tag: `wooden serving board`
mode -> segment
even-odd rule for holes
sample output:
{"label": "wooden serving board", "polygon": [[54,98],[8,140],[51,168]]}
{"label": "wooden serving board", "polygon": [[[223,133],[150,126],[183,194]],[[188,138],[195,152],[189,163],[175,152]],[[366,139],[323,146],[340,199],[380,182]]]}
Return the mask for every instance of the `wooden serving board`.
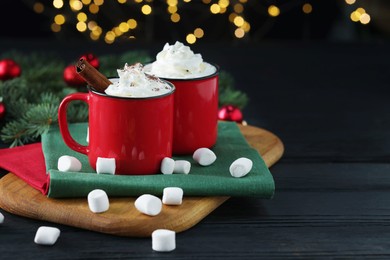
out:
{"label": "wooden serving board", "polygon": [[[164,205],[160,214],[156,216],[150,216],[140,213],[134,206],[135,197],[110,198],[110,207],[108,211],[99,214],[93,213],[89,210],[87,198],[67,199],[57,199],[49,198],[30,186],[14,174],[10,173],[0,179],[0,207],[8,212],[25,217],[67,225],[98,232],[121,236],[144,237],[150,236],[153,231],[160,228],[170,229],[179,232],[189,229],[198,223],[230,197],[184,197],[182,205],[174,206]],[[284,147],[281,141],[277,136],[270,132],[261,128],[250,126],[239,125],[241,131],[250,145],[259,151],[267,166],[269,167],[278,161],[281,157],[284,151]]]}

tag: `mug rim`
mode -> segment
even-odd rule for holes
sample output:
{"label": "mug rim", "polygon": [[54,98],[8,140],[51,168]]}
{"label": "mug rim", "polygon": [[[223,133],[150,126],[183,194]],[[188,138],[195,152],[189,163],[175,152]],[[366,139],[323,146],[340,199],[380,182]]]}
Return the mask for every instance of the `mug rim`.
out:
{"label": "mug rim", "polygon": [[[219,75],[220,70],[220,66],[218,64],[210,62],[204,61],[204,62],[209,64],[215,67],[216,69],[217,70],[213,73],[212,74],[200,77],[192,78],[175,78],[159,77],[155,75],[152,75],[166,81],[171,81],[169,80],[176,81],[192,81],[203,80],[215,77],[215,76]],[[145,64],[144,67],[147,65],[150,65],[154,62],[149,62]],[[151,75],[150,73],[149,75]]]}
{"label": "mug rim", "polygon": [[[160,80],[167,84],[171,87],[171,91],[164,94],[157,95],[155,96],[140,97],[136,97],[128,96],[130,97],[119,96],[109,95],[105,93],[100,92],[94,89],[93,86],[87,85],[87,89],[94,94],[105,97],[110,98],[122,99],[126,100],[130,99],[135,100],[139,100],[154,99],[161,98],[175,93],[176,88],[174,84],[166,80],[160,78]],[[119,77],[108,77],[108,79],[119,79]]]}

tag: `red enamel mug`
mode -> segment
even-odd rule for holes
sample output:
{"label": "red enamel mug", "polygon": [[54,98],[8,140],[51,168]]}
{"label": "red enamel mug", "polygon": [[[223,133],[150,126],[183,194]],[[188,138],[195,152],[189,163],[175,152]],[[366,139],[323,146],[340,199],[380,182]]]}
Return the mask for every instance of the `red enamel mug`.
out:
{"label": "red enamel mug", "polygon": [[217,140],[218,114],[218,95],[219,73],[219,68],[216,64],[211,64],[216,67],[216,71],[211,75],[199,78],[187,79],[176,79],[159,77],[172,83],[176,87],[174,98],[174,117],[173,140],[173,154],[177,155],[192,154],[196,149],[204,147],[211,148],[214,146]]}
{"label": "red enamel mug", "polygon": [[[126,175],[146,175],[159,173],[160,169],[160,165],[163,157],[172,157],[174,96],[175,88],[171,83],[165,82],[172,87],[172,91],[164,95],[149,97],[123,97],[109,96],[103,93],[97,92],[90,88],[88,93],[74,93],[65,97],[60,104],[58,112],[60,132],[66,145],[77,152],[88,155],[90,166],[96,170],[96,162],[98,157],[111,158],[115,158],[116,167],[115,174]],[[75,141],[72,137],[69,131],[67,119],[67,108],[69,103],[77,100],[82,101],[87,103],[89,107],[89,140],[88,145],[84,146]]]}

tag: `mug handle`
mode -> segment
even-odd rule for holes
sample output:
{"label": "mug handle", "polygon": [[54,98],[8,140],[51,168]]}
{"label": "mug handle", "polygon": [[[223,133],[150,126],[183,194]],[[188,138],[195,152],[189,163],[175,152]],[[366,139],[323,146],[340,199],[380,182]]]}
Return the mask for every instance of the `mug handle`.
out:
{"label": "mug handle", "polygon": [[67,108],[70,102],[73,101],[82,101],[88,104],[89,106],[89,99],[90,95],[87,93],[74,93],[66,96],[61,102],[58,109],[58,118],[59,128],[63,139],[66,145],[73,150],[80,153],[85,154],[87,155],[89,151],[89,146],[85,146],[80,144],[74,140],[69,131],[69,129],[67,121]]}

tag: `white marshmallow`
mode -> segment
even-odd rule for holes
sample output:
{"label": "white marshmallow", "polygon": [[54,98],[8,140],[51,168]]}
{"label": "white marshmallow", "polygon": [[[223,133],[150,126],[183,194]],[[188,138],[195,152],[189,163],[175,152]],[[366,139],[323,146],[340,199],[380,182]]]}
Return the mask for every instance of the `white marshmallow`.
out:
{"label": "white marshmallow", "polygon": [[0,223],[1,225],[4,221],[4,216],[0,211]]}
{"label": "white marshmallow", "polygon": [[163,191],[163,195],[162,200],[163,204],[170,205],[180,205],[182,204],[183,192],[182,188],[178,187],[165,187]]}
{"label": "white marshmallow", "polygon": [[174,169],[173,173],[181,173],[188,174],[190,171],[191,167],[191,163],[189,161],[183,160],[176,160],[175,162]]}
{"label": "white marshmallow", "polygon": [[252,168],[253,164],[253,163],[250,159],[243,157],[237,159],[230,165],[229,170],[232,176],[238,178],[243,177],[249,173]]}
{"label": "white marshmallow", "polygon": [[107,211],[109,208],[109,200],[107,195],[105,191],[100,189],[96,189],[89,192],[88,197],[88,204],[91,211],[95,213],[101,213]]}
{"label": "white marshmallow", "polygon": [[161,168],[160,169],[163,174],[172,174],[174,170],[175,161],[172,158],[166,157],[162,160],[161,164]]}
{"label": "white marshmallow", "polygon": [[166,229],[158,229],[152,232],[152,249],[155,251],[164,252],[168,252],[173,251],[176,247],[176,238],[175,240],[176,235],[175,231],[170,230]]}
{"label": "white marshmallow", "polygon": [[108,158],[98,157],[96,163],[96,172],[99,174],[115,174],[116,164],[115,158]]}
{"label": "white marshmallow", "polygon": [[58,160],[57,167],[59,171],[65,172],[69,172],[69,171],[73,172],[77,172],[81,170],[82,166],[81,162],[75,157],[67,155],[62,155]]}
{"label": "white marshmallow", "polygon": [[136,199],[134,204],[137,209],[138,210],[142,213],[147,214],[145,215],[155,216],[159,214],[161,212],[162,208],[162,203],[161,199],[153,195],[149,194],[143,194]]}
{"label": "white marshmallow", "polygon": [[35,243],[41,245],[51,245],[55,244],[57,240],[60,235],[60,231],[58,228],[46,226],[42,226],[40,227],[39,227],[36,233],[34,240]]}
{"label": "white marshmallow", "polygon": [[203,166],[208,166],[212,164],[216,159],[217,158],[214,152],[208,148],[198,148],[193,154],[193,159],[198,163]]}

